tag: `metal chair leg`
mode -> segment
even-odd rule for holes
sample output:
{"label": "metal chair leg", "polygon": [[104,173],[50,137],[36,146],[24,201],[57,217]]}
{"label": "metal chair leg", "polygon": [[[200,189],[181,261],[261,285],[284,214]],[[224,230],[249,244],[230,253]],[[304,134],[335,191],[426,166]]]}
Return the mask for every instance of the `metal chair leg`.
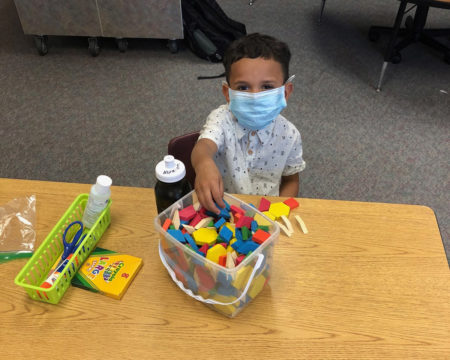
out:
{"label": "metal chair leg", "polygon": [[326,1],[327,0],[322,0],[321,9],[319,19],[319,23],[321,23],[321,21],[325,5]]}
{"label": "metal chair leg", "polygon": [[383,79],[387,66],[388,62],[391,60],[398,34],[402,21],[405,11],[408,0],[401,0],[398,12],[396,18],[391,38],[387,49],[384,56],[384,61],[379,79],[377,88],[377,92],[381,91],[381,87]]}

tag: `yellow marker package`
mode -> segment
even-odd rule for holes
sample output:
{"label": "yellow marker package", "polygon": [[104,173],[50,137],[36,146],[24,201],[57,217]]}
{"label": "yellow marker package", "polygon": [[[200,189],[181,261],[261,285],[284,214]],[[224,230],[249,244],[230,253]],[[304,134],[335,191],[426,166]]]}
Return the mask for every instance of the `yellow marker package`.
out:
{"label": "yellow marker package", "polygon": [[97,247],[87,259],[72,280],[72,285],[92,291],[101,293],[117,299],[121,298],[143,264],[142,259],[134,256],[119,253],[109,250]]}

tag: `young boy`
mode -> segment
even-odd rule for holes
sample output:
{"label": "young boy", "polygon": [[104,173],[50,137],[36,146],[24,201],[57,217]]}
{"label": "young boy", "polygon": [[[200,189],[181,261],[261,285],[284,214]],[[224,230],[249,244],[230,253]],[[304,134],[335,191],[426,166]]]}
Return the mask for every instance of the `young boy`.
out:
{"label": "young boy", "polygon": [[286,106],[286,102],[293,90],[293,84],[288,80],[289,72],[290,50],[286,44],[270,36],[254,33],[241,38],[233,42],[226,51],[223,62],[225,69],[227,83],[223,82],[222,91],[228,103],[212,111],[209,115],[191,155],[191,162],[196,173],[195,188],[200,203],[210,211],[219,212],[214,202],[221,207],[225,206],[222,199],[224,192],[295,197],[299,194],[299,173],[305,166],[302,156],[302,144],[300,134],[294,125],[279,114]]}

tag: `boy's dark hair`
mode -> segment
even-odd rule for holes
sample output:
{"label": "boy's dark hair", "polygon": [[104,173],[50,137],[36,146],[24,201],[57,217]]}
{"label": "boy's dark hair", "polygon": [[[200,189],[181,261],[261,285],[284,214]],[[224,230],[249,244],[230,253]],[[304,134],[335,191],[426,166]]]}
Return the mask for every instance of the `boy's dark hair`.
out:
{"label": "boy's dark hair", "polygon": [[273,59],[281,64],[285,83],[289,76],[289,64],[291,56],[291,53],[287,44],[270,36],[257,33],[252,33],[238,39],[231,43],[225,52],[223,62],[225,70],[226,79],[228,83],[232,64],[243,58],[250,58],[252,59],[261,57],[265,59]]}

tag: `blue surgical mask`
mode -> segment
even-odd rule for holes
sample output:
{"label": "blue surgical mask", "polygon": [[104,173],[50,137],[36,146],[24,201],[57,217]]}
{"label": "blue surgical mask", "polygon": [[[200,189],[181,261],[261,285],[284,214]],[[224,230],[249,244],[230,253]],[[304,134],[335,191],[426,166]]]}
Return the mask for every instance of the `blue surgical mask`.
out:
{"label": "blue surgical mask", "polygon": [[277,88],[256,93],[252,93],[233,90],[229,87],[229,96],[230,100],[229,105],[229,109],[237,119],[238,123],[245,128],[253,130],[259,130],[264,128],[274,120],[287,105],[285,97],[285,85]]}

